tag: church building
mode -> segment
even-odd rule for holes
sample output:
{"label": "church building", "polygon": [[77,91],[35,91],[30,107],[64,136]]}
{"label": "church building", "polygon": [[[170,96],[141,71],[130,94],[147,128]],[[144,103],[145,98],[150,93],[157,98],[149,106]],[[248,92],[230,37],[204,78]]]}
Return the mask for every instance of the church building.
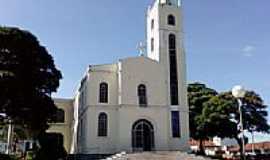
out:
{"label": "church building", "polygon": [[187,100],[186,68],[185,53],[183,45],[183,36],[181,5],[180,0],[156,0],[148,8],[146,18],[147,35],[146,46],[146,54],[135,57],[120,59],[115,63],[89,66],[81,81],[73,99],[54,99],[60,110],[64,111],[62,122],[52,124],[48,132],[58,132],[63,134],[63,139],[65,147],[70,153],[87,154],[111,154],[123,151],[129,152],[144,151],[180,150],[185,151],[189,149],[188,143],[189,137],[189,112]]}

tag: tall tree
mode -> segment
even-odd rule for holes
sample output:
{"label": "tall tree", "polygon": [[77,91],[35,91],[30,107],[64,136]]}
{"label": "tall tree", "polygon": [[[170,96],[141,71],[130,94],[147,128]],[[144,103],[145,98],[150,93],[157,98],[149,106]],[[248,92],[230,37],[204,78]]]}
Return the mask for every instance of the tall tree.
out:
{"label": "tall tree", "polygon": [[211,135],[214,132],[209,132],[210,126],[205,116],[204,118],[203,111],[205,103],[209,101],[210,99],[218,94],[214,89],[208,88],[205,84],[197,83],[193,83],[188,85],[188,99],[190,112],[189,113],[190,133],[191,138],[192,138],[199,141],[200,142],[199,149],[200,149],[199,153],[201,154],[205,154],[204,151],[203,141],[208,139]]}
{"label": "tall tree", "polygon": [[[244,98],[242,98],[243,105],[241,106],[242,110],[243,118],[243,122],[244,130],[251,132],[253,132],[270,133],[270,126],[267,122],[267,106],[259,95],[253,91],[247,91],[247,92]],[[226,93],[221,93],[218,97],[219,105],[216,106],[218,107],[223,106],[227,106],[218,112],[221,113],[228,119],[223,120],[224,124],[225,125],[220,125],[223,127],[219,127],[219,135],[217,136],[224,137],[228,137],[236,139],[240,147],[240,151],[241,155],[243,155],[242,150],[242,146],[240,134],[241,132],[239,125],[240,125],[240,116],[238,108],[239,106],[236,99],[232,96],[231,92],[224,92]],[[212,106],[215,104],[210,102],[207,106]],[[228,123],[230,127],[225,127]],[[245,142],[247,143],[247,137]]]}
{"label": "tall tree", "polygon": [[[268,123],[267,122],[267,105],[265,105],[263,99],[260,97],[261,96],[253,91],[247,91],[245,97],[241,99],[243,104],[241,107],[242,112],[243,116],[243,122],[244,130],[251,132],[270,133],[270,127]],[[220,95],[221,98],[232,104],[229,112],[230,118],[229,120],[235,124],[233,128],[235,129],[230,132],[231,133],[230,137],[233,137],[238,143],[240,147],[239,152],[240,150],[241,155],[243,155],[242,149],[243,147],[241,141],[240,133],[241,133],[240,127],[238,127],[240,124],[240,118],[239,109],[238,111],[239,104],[237,103],[237,99],[233,97],[231,92],[227,92]],[[246,143],[248,142],[247,137],[245,141]]]}
{"label": "tall tree", "polygon": [[0,27],[0,101],[0,113],[5,113],[8,118],[12,119],[13,123],[21,125],[34,133],[39,133],[46,130],[48,126],[47,123],[56,111],[56,107],[51,97],[51,94],[56,91],[59,85],[59,80],[62,78],[61,73],[55,66],[52,56],[47,51],[45,47],[41,45],[35,36],[29,32],[17,28],[5,27]]}

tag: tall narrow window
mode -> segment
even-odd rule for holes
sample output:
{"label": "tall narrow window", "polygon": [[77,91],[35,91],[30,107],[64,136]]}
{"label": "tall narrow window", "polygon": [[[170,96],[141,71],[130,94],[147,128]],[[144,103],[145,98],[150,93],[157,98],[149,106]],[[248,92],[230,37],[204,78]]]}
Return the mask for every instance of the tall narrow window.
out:
{"label": "tall narrow window", "polygon": [[167,21],[168,25],[173,25],[174,27],[175,23],[175,17],[173,15],[170,15],[167,17]]}
{"label": "tall narrow window", "polygon": [[108,123],[107,120],[108,122],[107,118],[107,114],[105,113],[100,113],[98,119],[98,136],[101,137],[106,137],[107,135],[107,126],[108,128],[107,123]]}
{"label": "tall narrow window", "polygon": [[169,37],[169,54],[170,72],[170,93],[171,105],[177,105],[179,104],[178,99],[178,84],[177,67],[177,62],[176,45],[176,38],[174,34],[170,34]]}
{"label": "tall narrow window", "polygon": [[151,38],[151,51],[154,51],[154,38]]}
{"label": "tall narrow window", "polygon": [[151,22],[151,29],[154,29],[154,19],[152,19]]}
{"label": "tall narrow window", "polygon": [[180,123],[179,118],[180,120],[179,115],[179,111],[172,111],[171,114],[171,123],[172,133],[172,137],[177,138],[181,136],[180,131]]}
{"label": "tall narrow window", "polygon": [[146,86],[144,84],[140,84],[137,89],[138,99],[140,107],[141,106],[147,106],[147,95]]}
{"label": "tall narrow window", "polygon": [[108,103],[108,84],[104,82],[100,84],[99,102],[102,103]]}

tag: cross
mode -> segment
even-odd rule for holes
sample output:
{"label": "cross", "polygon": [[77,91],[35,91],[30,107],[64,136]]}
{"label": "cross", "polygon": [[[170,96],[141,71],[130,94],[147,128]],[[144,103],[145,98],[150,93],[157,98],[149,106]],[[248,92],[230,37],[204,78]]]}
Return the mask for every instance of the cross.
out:
{"label": "cross", "polygon": [[144,56],[146,50],[146,46],[144,42],[139,42],[138,46],[137,44],[137,48],[139,52],[140,57],[141,56]]}

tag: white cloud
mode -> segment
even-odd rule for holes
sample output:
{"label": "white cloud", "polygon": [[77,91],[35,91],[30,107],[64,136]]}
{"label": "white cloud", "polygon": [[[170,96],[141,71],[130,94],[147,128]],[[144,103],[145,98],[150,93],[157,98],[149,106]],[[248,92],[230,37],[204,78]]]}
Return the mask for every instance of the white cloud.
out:
{"label": "white cloud", "polygon": [[242,50],[244,56],[248,57],[252,57],[254,54],[255,49],[256,51],[256,47],[251,45],[247,45],[243,47]]}

